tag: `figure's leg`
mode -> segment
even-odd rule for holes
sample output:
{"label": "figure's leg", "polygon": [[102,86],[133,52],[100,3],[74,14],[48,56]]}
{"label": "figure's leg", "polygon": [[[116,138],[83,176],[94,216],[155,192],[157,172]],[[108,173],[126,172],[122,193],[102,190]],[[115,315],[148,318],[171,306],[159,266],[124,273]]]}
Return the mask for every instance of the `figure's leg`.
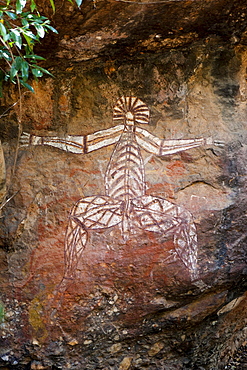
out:
{"label": "figure's leg", "polygon": [[186,210],[180,207],[177,207],[178,216],[181,221],[174,234],[174,238],[175,248],[178,255],[183,262],[190,271],[191,279],[194,280],[198,278],[197,259],[197,234],[196,227],[193,221],[192,215]]}
{"label": "figure's leg", "polygon": [[53,292],[53,298],[49,305],[48,312],[53,306],[53,309],[61,306],[61,298],[64,292],[68,288],[68,284],[75,278],[78,265],[83,253],[83,251],[87,243],[90,230],[105,229],[119,224],[122,219],[122,212],[121,203],[107,196],[96,196],[92,197],[85,197],[78,201],[74,206],[71,211],[65,239],[65,266],[64,275],[61,281]]}
{"label": "figure's leg", "polygon": [[72,209],[70,216],[65,238],[65,247],[64,251],[65,257],[65,269],[64,276],[67,278],[74,278],[77,266],[87,242],[88,238],[88,232],[85,226],[84,226],[82,222],[80,226],[71,216],[73,215],[76,210],[77,206]]}
{"label": "figure's leg", "polygon": [[176,254],[190,271],[191,279],[193,280],[197,278],[197,237],[196,228],[192,216],[188,211],[161,198],[150,196],[144,196],[132,200],[133,207],[132,214],[132,224],[139,228],[147,231],[151,231],[159,233],[167,237],[173,237],[174,241]]}
{"label": "figure's leg", "polygon": [[88,240],[88,231],[93,230],[108,228],[116,225],[120,223],[122,219],[121,208],[121,203],[107,196],[95,196],[93,197],[86,197],[78,201],[72,209],[69,218],[69,222],[65,239],[65,269],[64,278],[72,278],[75,276],[78,263]]}

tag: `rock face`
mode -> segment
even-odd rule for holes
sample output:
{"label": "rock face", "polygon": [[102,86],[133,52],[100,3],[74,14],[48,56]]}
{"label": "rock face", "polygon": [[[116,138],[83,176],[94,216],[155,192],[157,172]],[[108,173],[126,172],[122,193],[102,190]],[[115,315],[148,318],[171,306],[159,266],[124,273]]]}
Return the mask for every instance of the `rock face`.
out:
{"label": "rock face", "polygon": [[[8,203],[2,209],[1,227],[0,272],[1,291],[0,312],[1,327],[0,368],[8,369],[225,369],[236,349],[246,347],[246,175],[246,106],[247,96],[246,79],[247,57],[245,27],[245,7],[242,2],[222,1],[143,2],[142,3],[112,2],[86,3],[79,12],[68,4],[54,15],[61,37],[54,48],[49,50],[47,63],[55,77],[32,83],[36,94],[24,94],[22,113],[24,131],[37,137],[52,137],[61,142],[70,135],[80,136],[81,154],[72,153],[69,146],[63,150],[51,145],[32,145],[19,147],[15,175],[11,176],[17,142],[16,106],[1,122],[1,133],[7,170]],[[113,109],[120,96],[134,96],[141,99],[150,110],[149,124],[136,123],[140,130],[134,130],[140,150],[134,149],[135,142],[129,141],[120,147],[125,158],[139,157],[138,170],[130,168],[130,159],[126,168],[141,177],[137,185],[125,174],[124,192],[134,194],[129,203],[109,189],[112,177],[122,172],[120,160],[114,163],[113,149],[117,139],[117,123],[113,118]],[[70,219],[81,237],[64,256],[66,234],[71,208],[80,200],[80,206]],[[3,112],[16,98],[16,92],[10,87],[1,103]],[[165,144],[174,150],[176,143],[190,139],[191,149],[165,152]],[[73,274],[63,280],[67,260],[73,264]],[[131,225],[131,232],[124,238],[123,225]],[[196,246],[192,242],[192,225],[196,231]],[[74,19],[73,28],[68,26],[68,19]],[[203,142],[197,146],[193,140],[201,138]],[[109,171],[109,162],[118,171]],[[98,150],[90,150],[90,145],[98,146]],[[85,243],[85,231],[90,237]],[[145,181],[145,191],[140,189]]]}

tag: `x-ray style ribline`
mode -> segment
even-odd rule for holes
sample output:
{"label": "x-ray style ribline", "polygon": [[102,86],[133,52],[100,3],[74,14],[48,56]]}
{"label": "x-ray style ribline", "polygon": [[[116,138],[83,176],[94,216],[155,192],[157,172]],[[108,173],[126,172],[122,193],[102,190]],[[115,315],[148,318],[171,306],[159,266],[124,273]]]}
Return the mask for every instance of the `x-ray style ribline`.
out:
{"label": "x-ray style ribline", "polygon": [[78,263],[81,258],[88,241],[90,231],[94,231],[112,228],[117,225],[120,229],[123,240],[128,240],[132,236],[142,231],[146,231],[160,234],[164,238],[173,238],[174,245],[173,258],[178,259],[184,264],[189,271],[192,281],[198,277],[197,260],[197,234],[192,215],[185,209],[162,198],[146,194],[145,172],[141,149],[158,156],[164,156],[212,143],[211,138],[183,139],[165,140],[157,137],[137,125],[145,125],[149,123],[149,107],[138,98],[134,97],[121,97],[114,106],[113,117],[114,127],[83,136],[49,137],[34,136],[24,133],[21,138],[21,146],[36,145],[48,145],[77,154],[85,154],[107,146],[115,144],[105,175],[105,195],[94,195],[82,198],[74,206],[71,211],[65,239],[65,279],[74,277]]}

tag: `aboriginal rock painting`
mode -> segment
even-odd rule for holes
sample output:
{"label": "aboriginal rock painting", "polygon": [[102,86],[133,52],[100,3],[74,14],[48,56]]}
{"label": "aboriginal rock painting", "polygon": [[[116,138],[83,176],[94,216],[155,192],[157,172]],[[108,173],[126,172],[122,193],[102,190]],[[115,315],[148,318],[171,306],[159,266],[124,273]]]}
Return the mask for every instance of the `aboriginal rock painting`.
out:
{"label": "aboriginal rock painting", "polygon": [[115,144],[105,175],[105,194],[85,197],[79,200],[71,210],[65,241],[65,270],[64,279],[73,278],[79,261],[82,257],[83,251],[87,244],[90,232],[107,229],[117,226],[121,229],[122,238],[127,241],[129,237],[144,231],[158,233],[164,238],[173,238],[175,258],[180,259],[189,271],[192,280],[197,279],[197,234],[192,215],[185,209],[159,197],[146,194],[145,172],[141,149],[158,156],[168,155],[211,143],[209,139],[200,138],[194,139],[178,139],[170,140],[160,139],[137,125],[148,125],[150,113],[147,105],[138,98],[134,97],[121,97],[114,106],[113,117],[114,127],[83,136],[49,137],[43,137],[31,135],[24,133],[21,138],[22,146],[33,145],[48,145],[77,154],[85,154],[110,145]]}

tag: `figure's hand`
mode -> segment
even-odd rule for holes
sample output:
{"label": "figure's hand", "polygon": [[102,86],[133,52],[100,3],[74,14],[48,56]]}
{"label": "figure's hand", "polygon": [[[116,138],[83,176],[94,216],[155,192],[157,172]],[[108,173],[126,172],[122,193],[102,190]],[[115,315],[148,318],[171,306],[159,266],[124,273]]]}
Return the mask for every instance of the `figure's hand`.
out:
{"label": "figure's hand", "polygon": [[215,140],[211,137],[209,137],[205,139],[205,144],[211,146],[215,146],[223,148],[225,145],[224,141],[219,140]]}
{"label": "figure's hand", "polygon": [[20,138],[20,139],[19,143],[20,147],[25,147],[33,145],[43,145],[44,141],[43,137],[29,134],[30,133],[23,132]]}
{"label": "figure's hand", "polygon": [[19,146],[21,147],[25,147],[30,145],[31,143],[31,135],[29,133],[23,132],[21,136],[20,135]]}
{"label": "figure's hand", "polygon": [[213,140],[213,145],[219,147],[220,148],[224,148],[225,144],[225,142],[221,140]]}

